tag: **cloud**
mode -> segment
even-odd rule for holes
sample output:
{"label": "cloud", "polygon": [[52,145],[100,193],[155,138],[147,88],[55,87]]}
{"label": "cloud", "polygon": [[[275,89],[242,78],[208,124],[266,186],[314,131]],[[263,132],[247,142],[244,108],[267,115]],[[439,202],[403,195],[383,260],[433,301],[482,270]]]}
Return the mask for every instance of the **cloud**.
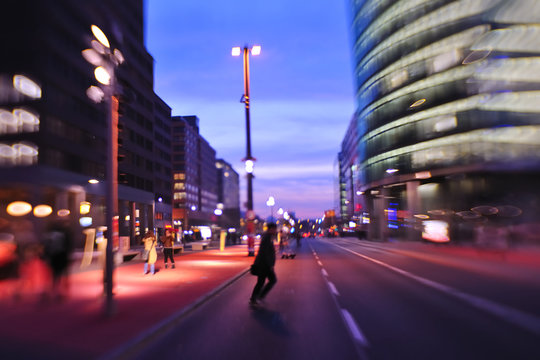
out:
{"label": "cloud", "polygon": [[155,91],[172,109],[174,115],[197,115],[200,119],[200,133],[217,152],[217,156],[226,160],[241,174],[241,203],[245,201],[245,180],[242,160],[246,155],[246,130],[244,106],[239,101],[243,91],[242,59],[230,56],[230,47],[258,44],[262,45],[262,55],[250,59],[251,93],[251,121],[252,155],[256,158],[254,194],[255,210],[267,213],[265,202],[268,195],[274,193],[288,208],[306,216],[314,216],[333,206],[333,166],[354,109],[354,95],[345,1],[313,0],[308,2],[235,0],[234,5],[220,0],[196,1],[171,1],[161,0],[147,2],[148,49],[155,60]]}

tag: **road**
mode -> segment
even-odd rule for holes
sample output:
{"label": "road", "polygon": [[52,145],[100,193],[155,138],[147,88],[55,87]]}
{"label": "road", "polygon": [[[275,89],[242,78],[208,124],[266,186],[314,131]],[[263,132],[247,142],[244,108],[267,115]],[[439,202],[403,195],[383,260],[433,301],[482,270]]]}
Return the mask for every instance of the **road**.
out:
{"label": "road", "polygon": [[418,244],[374,243],[350,239],[323,239],[305,240],[295,259],[279,259],[276,265],[278,282],[263,306],[255,309],[248,306],[248,299],[256,279],[248,274],[181,320],[176,328],[139,353],[138,359],[181,359],[540,359],[540,296],[539,267],[512,265],[492,257],[463,255],[444,251],[439,247]]}

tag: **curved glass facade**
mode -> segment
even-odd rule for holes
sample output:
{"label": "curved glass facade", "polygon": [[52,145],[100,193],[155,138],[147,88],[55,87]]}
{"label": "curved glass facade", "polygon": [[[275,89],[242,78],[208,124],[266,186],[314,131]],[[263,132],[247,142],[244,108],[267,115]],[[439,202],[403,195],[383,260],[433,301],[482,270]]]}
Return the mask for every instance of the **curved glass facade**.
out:
{"label": "curved glass facade", "polygon": [[[537,176],[540,169],[540,24],[540,2],[532,0],[400,0],[352,0],[353,13],[352,22],[354,69],[356,85],[358,147],[358,187],[367,194],[398,193],[394,198],[406,200],[396,206],[412,215],[438,207],[453,207],[452,211],[466,210],[480,199],[444,202],[445,196],[434,202],[425,201],[417,192],[422,183],[435,182],[442,189],[455,181],[455,175],[466,176],[473,183],[483,183],[487,189],[495,182],[494,177],[504,173]],[[465,188],[459,195],[470,196]],[[368,202],[367,207],[373,209],[378,207]],[[484,203],[496,201],[485,197]]]}

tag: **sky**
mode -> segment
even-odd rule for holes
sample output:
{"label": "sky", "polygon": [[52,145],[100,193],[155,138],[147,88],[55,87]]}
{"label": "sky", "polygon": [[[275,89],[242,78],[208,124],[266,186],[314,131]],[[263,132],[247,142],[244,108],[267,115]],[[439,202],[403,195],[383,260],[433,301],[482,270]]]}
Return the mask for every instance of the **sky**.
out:
{"label": "sky", "polygon": [[154,59],[154,90],[172,109],[172,115],[195,115],[199,117],[200,133],[217,152],[216,156],[230,163],[241,176],[241,191],[240,198],[242,211],[247,198],[245,170],[242,160],[246,155],[245,109],[240,100],[244,91],[242,57],[231,57],[231,47],[259,45],[263,48],[260,56],[250,56],[251,134],[252,155],[256,158],[254,176],[254,210],[261,218],[269,217],[271,209],[265,205],[269,196],[275,197],[274,216],[278,208],[295,212],[298,218],[321,218],[325,210],[335,208],[335,162],[346,130],[354,111],[354,95],[350,44],[348,0],[229,0],[146,0],[145,7],[146,47]]}

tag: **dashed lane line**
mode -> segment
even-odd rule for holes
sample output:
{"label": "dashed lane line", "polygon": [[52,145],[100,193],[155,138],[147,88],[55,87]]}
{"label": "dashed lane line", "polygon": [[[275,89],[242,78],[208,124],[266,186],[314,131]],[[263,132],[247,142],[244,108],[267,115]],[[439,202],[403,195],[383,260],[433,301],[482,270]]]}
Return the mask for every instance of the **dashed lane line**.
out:
{"label": "dashed lane line", "polygon": [[328,286],[333,294],[335,295],[333,296],[340,296],[340,295],[337,289],[333,283],[329,281],[327,281]]}
{"label": "dashed lane line", "polygon": [[328,277],[329,276],[327,271],[323,268],[321,271],[323,276]]}
{"label": "dashed lane line", "polygon": [[496,316],[504,320],[527,330],[537,335],[540,335],[540,318],[536,316],[496,302],[463,292],[455,288],[424,278],[362,254],[339,245],[335,244],[334,245],[344,250],[377,264],[432,288],[452,296],[461,300],[476,308]]}
{"label": "dashed lane line", "polygon": [[359,342],[362,346],[366,347],[370,346],[366,338],[361,331],[353,317],[347,310],[342,308],[341,311],[343,317],[354,339]]}
{"label": "dashed lane line", "polygon": [[327,279],[328,273],[323,266],[316,253],[312,248],[313,253],[317,259],[317,263],[322,267],[321,272],[332,294],[332,298],[341,315],[342,318],[347,328],[355,343],[355,347],[357,351],[358,357],[361,360],[368,360],[368,357],[366,353],[366,348],[369,347],[369,343],[358,326],[352,315],[345,309],[340,307],[337,297],[341,296],[335,285]]}

